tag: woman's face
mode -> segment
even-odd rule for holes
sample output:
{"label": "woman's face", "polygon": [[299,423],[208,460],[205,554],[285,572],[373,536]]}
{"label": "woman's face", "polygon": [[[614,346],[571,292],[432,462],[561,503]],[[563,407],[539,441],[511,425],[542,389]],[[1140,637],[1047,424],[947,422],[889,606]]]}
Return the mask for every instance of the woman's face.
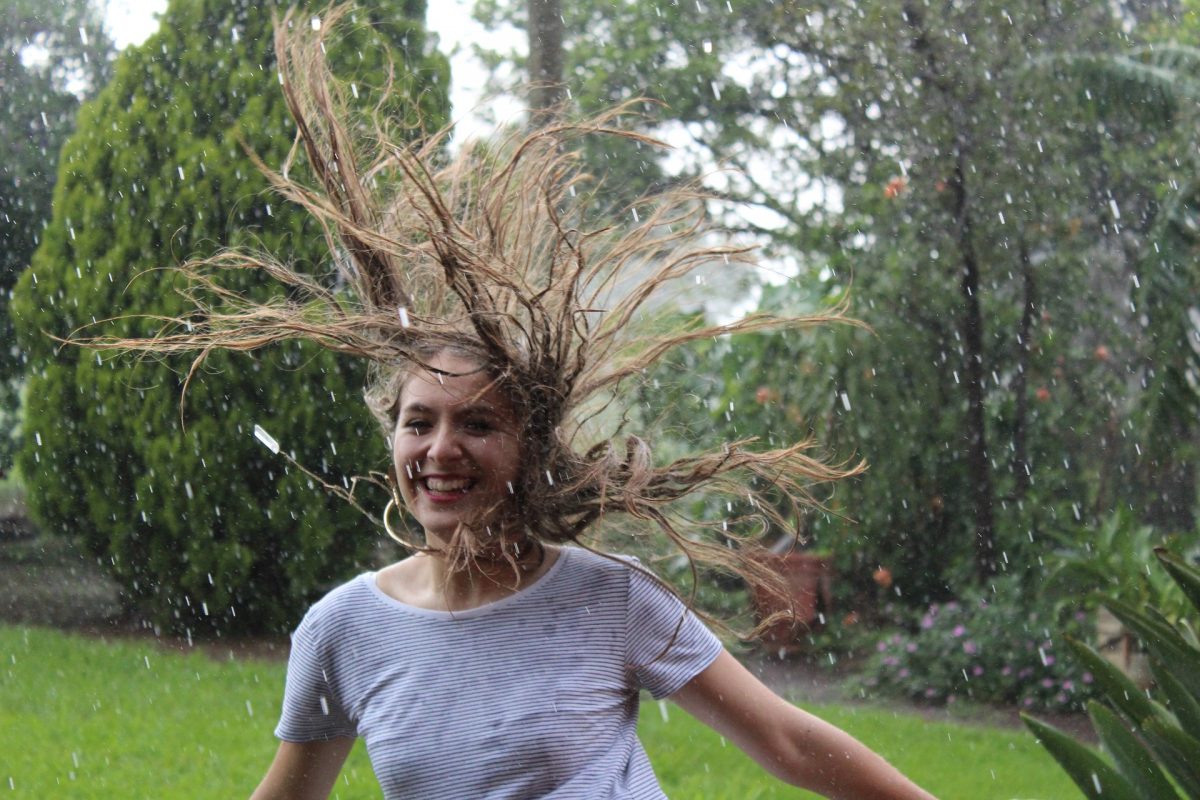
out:
{"label": "woman's face", "polygon": [[447,542],[461,521],[481,531],[486,524],[497,534],[506,521],[501,518],[519,474],[521,454],[517,421],[508,401],[497,387],[486,388],[493,380],[473,359],[445,351],[428,360],[428,366],[451,376],[417,367],[402,388],[392,451],[400,489],[408,509],[424,529],[428,538]]}

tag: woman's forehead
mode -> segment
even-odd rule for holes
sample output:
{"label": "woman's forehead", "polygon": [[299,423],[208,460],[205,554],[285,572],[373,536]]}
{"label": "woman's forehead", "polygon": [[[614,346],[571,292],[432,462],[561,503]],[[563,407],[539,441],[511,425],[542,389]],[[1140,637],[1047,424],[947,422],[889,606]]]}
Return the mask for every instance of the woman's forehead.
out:
{"label": "woman's forehead", "polygon": [[474,359],[450,354],[439,354],[421,366],[415,366],[401,392],[401,406],[407,408],[419,406],[428,409],[431,405],[476,406],[490,409],[507,408],[508,404],[499,389],[493,376]]}

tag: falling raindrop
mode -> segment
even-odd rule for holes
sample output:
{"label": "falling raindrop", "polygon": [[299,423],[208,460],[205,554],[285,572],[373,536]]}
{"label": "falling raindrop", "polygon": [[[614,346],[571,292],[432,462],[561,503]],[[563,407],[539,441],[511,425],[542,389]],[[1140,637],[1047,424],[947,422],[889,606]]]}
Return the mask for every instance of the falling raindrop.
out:
{"label": "falling raindrop", "polygon": [[280,453],[280,447],[278,442],[260,426],[256,424],[253,430],[254,436],[265,446],[275,454]]}

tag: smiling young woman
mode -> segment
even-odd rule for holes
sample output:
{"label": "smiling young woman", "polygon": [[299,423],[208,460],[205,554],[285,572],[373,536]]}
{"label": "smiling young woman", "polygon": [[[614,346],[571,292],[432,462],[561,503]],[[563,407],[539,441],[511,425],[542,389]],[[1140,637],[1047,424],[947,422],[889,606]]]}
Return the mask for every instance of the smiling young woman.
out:
{"label": "smiling young woman", "polygon": [[[94,341],[90,344],[164,353],[196,352],[193,371],[213,349],[248,350],[299,337],[368,361],[374,370],[365,397],[391,443],[396,499],[416,525],[412,556],[339,586],[311,608],[294,633],[275,758],[254,798],[326,798],[355,737],[362,737],[387,798],[663,798],[636,731],[640,692],[671,699],[742,748],[770,774],[835,798],[925,799],[929,796],[855,739],[774,695],[736,661],[686,603],[635,559],[600,553],[591,543],[600,525],[620,515],[629,520],[620,533],[673,543],[689,560],[773,586],[778,582],[753,544],[763,525],[794,525],[812,504],[809,487],[853,473],[810,457],[811,441],[769,450],[744,441],[667,460],[619,413],[630,387],[675,347],[710,336],[820,324],[840,316],[752,316],[726,324],[664,322],[649,301],[706,263],[733,269],[752,261],[746,248],[712,243],[699,195],[683,188],[640,201],[637,213],[599,220],[593,202],[599,190],[580,169],[573,143],[582,136],[619,136],[657,144],[614,125],[627,108],[584,122],[560,125],[444,155],[444,132],[415,145],[397,143],[382,121],[356,111],[325,65],[323,41],[346,11],[334,8],[316,31],[288,15],[276,28],[281,78],[316,187],[262,167],[279,193],[307,208],[324,226],[348,295],[261,253],[231,252],[181,268],[192,283],[196,312],[152,340]],[[222,269],[260,269],[286,285],[288,298],[266,303],[223,290],[210,273]],[[742,516],[704,522],[684,514],[683,503],[701,496],[718,498]]]}

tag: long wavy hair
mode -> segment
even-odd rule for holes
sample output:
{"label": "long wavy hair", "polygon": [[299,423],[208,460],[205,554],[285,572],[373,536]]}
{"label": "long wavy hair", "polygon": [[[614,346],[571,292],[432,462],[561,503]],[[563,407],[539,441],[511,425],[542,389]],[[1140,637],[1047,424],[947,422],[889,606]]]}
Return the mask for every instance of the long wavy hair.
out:
{"label": "long wavy hair", "polygon": [[[582,121],[558,122],[488,142],[467,143],[450,156],[447,129],[416,140],[375,108],[358,107],[325,61],[325,40],[347,17],[344,6],[327,9],[317,30],[290,10],[276,25],[276,50],[284,94],[298,131],[291,153],[279,169],[254,159],[277,193],[306,209],[324,230],[336,280],[305,274],[273,254],[237,248],[180,266],[192,310],[186,318],[163,319],[159,335],[144,339],[90,338],[76,343],[156,354],[189,353],[193,357],[183,389],[213,350],[247,351],[298,338],[370,363],[366,400],[388,435],[394,430],[399,392],[407,375],[446,347],[472,354],[503,388],[520,418],[525,469],[512,498],[532,537],[543,543],[592,542],[598,520],[620,514],[641,522],[617,527],[627,536],[665,536],[696,570],[703,565],[742,576],[753,585],[781,588],[758,543],[767,529],[793,529],[798,539],[805,511],[820,505],[811,489],[857,472],[861,465],[830,465],[817,456],[811,439],[771,450],[750,439],[664,461],[625,413],[631,388],[676,347],[728,334],[814,326],[843,318],[840,309],[802,317],[756,313],[726,324],[663,314],[663,298],[704,265],[749,269],[755,260],[751,248],[728,242],[705,223],[705,194],[694,185],[676,186],[607,214],[602,210],[603,188],[584,171],[578,144],[583,137],[620,137],[658,148],[661,143],[621,127],[621,117],[637,112],[631,103]],[[270,300],[257,300],[223,286],[222,271],[263,272],[285,290]],[[684,505],[714,494],[751,510],[735,523],[690,519]],[[468,554],[481,543],[467,534],[457,544]],[[389,98],[390,75],[380,95]]]}

